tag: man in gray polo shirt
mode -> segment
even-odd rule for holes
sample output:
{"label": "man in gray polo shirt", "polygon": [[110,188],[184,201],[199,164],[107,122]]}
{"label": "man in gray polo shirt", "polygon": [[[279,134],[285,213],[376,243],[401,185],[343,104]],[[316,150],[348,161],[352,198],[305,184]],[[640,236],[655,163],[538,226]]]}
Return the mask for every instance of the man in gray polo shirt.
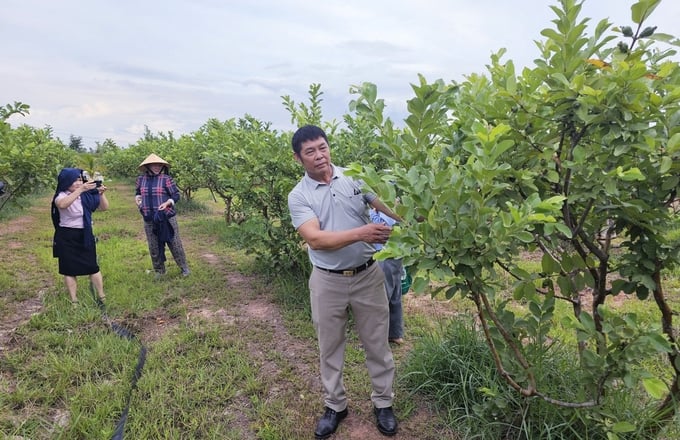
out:
{"label": "man in gray polo shirt", "polygon": [[339,424],[347,415],[347,399],[342,378],[349,308],[351,308],[358,334],[365,350],[367,366],[373,389],[371,395],[379,431],[384,435],[391,436],[397,433],[397,422],[392,409],[393,394],[394,362],[388,340],[389,312],[382,271],[372,258],[375,251],[374,243],[386,243],[392,228],[383,224],[372,223],[369,214],[369,205],[397,220],[401,220],[373,194],[362,192],[361,183],[343,175],[343,169],[332,164],[327,137],[322,129],[312,124],[298,128],[292,139],[294,158],[305,168],[305,175],[287,196],[293,225],[306,242],[313,269],[309,282],[312,316],[320,352],[320,372],[324,391],[325,412],[318,422],[315,432],[316,439],[325,439],[335,432]]}

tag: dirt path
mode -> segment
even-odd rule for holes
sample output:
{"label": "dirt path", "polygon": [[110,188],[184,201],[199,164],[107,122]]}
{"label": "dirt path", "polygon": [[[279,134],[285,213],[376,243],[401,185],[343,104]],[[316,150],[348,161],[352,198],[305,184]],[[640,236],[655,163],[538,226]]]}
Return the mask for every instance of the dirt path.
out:
{"label": "dirt path", "polygon": [[[319,412],[307,418],[309,438],[313,437],[312,433],[316,423],[316,418],[321,415],[321,386],[318,369],[318,356],[316,344],[294,337],[286,327],[280,309],[269,295],[258,294],[258,279],[233,271],[226,271],[224,275],[230,290],[240,292],[241,298],[234,309],[227,311],[209,304],[207,299],[204,304],[192,309],[186,319],[198,318],[226,324],[237,322],[245,335],[250,327],[267,327],[267,332],[277,336],[272,344],[263,345],[262,341],[249,341],[248,345],[251,358],[262,364],[263,375],[273,377],[281,375],[279,368],[275,363],[267,360],[267,351],[276,351],[280,353],[295,367],[296,386],[303,389],[308,396],[319,401]],[[350,408],[350,414],[342,423],[342,427],[330,440],[369,440],[386,438],[377,431],[370,401],[358,403],[361,408]],[[400,430],[395,438],[403,440],[440,440],[449,437],[433,433],[432,424],[436,417],[422,401],[413,411],[407,420],[400,420]],[[424,312],[437,314],[449,312],[438,312],[437,304],[428,298],[409,295],[404,297],[404,313]],[[231,266],[224,256],[199,251],[196,244],[188,237],[183,241],[188,251],[199,254],[201,261],[217,268],[225,268]],[[395,357],[404,358],[410,347],[395,347]],[[248,421],[244,416],[241,422],[244,432],[248,431]],[[270,393],[284,393],[284,389],[271,389]],[[363,396],[350,396],[356,399]]]}
{"label": "dirt path", "polygon": [[[39,273],[41,285],[36,291],[27,294],[26,288],[21,281],[35,276],[34,270],[38,266],[35,261],[35,256],[29,254],[28,259],[34,264],[29,264],[24,271],[20,271],[14,274],[15,284],[7,291],[2,293],[0,300],[0,355],[11,345],[14,333],[17,327],[26,322],[32,315],[40,312],[42,308],[42,299],[45,293],[53,284],[53,277],[48,273]],[[26,244],[21,237],[21,232],[33,228],[39,215],[43,215],[44,208],[40,206],[31,208],[30,213],[7,222],[0,223],[0,262],[10,261],[18,252],[31,252],[26,248]]]}
{"label": "dirt path", "polygon": [[[187,304],[187,315],[183,317],[172,317],[161,309],[131,324],[139,338],[147,345],[152,344],[184,322],[195,320],[211,321],[227,326],[236,323],[246,336],[250,327],[264,328],[276,336],[272,343],[263,345],[262,341],[248,341],[247,345],[253,359],[263,365],[263,375],[281,375],[280,366],[267,360],[268,351],[275,350],[283,355],[295,369],[296,389],[301,388],[308,396],[321,402],[318,360],[315,343],[292,336],[286,327],[280,310],[270,295],[262,294],[256,278],[235,271],[224,256],[206,252],[205,243],[194,243],[190,235],[183,235],[183,242],[191,259],[219,268],[229,288],[240,295],[235,307],[225,310],[207,298],[198,303]],[[17,328],[29,320],[33,314],[41,313],[44,293],[53,288],[58,281],[53,273],[40,273],[40,285],[26,285],[21,282],[28,274],[16,273],[17,283],[11,292],[6,292],[0,299],[0,354],[14,346],[14,334]],[[38,206],[25,215],[0,225],[0,261],[11,258],[14,252],[30,252],[29,244],[23,242],[21,232],[34,227],[38,219],[45,216],[44,206]],[[370,406],[370,400],[353,401],[349,417],[344,421],[340,430],[330,439],[365,440],[385,438],[377,432]],[[434,435],[432,426],[436,418],[426,405],[414,399],[416,406],[405,420],[400,420],[400,432],[395,438],[403,440],[420,440],[453,438],[449,436]],[[427,298],[408,296],[404,297],[405,314],[426,311],[437,314],[437,305]],[[243,432],[252,433],[252,440],[257,438],[252,431],[251,420],[244,414],[236,419]],[[318,414],[307,415],[304,419],[305,430],[311,434],[322,408],[320,402]],[[395,358],[404,359],[410,347],[405,346],[395,348]],[[284,389],[271,389],[269,393],[280,393],[291,392]],[[239,411],[236,405],[232,405],[233,412]],[[352,396],[356,399],[365,396]]]}

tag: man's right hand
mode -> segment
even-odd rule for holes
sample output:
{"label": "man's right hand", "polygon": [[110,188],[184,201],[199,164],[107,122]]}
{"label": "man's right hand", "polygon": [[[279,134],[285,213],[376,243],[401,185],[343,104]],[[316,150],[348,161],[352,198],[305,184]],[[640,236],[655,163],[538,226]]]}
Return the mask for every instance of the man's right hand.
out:
{"label": "man's right hand", "polygon": [[384,224],[371,223],[362,227],[363,241],[373,244],[375,243],[380,244],[384,244],[388,239],[391,233],[392,228]]}

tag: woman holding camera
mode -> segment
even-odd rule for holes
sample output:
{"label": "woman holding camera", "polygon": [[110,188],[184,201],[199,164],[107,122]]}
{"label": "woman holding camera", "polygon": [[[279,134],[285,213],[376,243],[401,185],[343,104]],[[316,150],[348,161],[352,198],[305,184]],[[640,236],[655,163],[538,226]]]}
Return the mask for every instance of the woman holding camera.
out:
{"label": "woman holding camera", "polygon": [[98,186],[95,181],[83,181],[83,170],[76,168],[64,168],[59,172],[57,187],[51,205],[51,215],[55,230],[53,245],[53,256],[59,259],[59,273],[62,274],[72,303],[77,303],[77,276],[88,275],[101,301],[105,298],[102,275],[97,260],[95,236],[92,231],[92,213],[98,209],[104,211],[108,209],[109,203],[105,195],[106,187],[102,185]]}
{"label": "woman holding camera", "polygon": [[136,178],[135,202],[144,220],[144,229],[153,266],[157,279],[166,273],[165,245],[167,244],[176,263],[180,268],[182,276],[188,276],[190,272],[179,233],[178,223],[174,209],[175,202],[179,201],[180,193],[174,181],[168,172],[170,166],[168,162],[155,154],[150,154],[139,166],[140,176]]}

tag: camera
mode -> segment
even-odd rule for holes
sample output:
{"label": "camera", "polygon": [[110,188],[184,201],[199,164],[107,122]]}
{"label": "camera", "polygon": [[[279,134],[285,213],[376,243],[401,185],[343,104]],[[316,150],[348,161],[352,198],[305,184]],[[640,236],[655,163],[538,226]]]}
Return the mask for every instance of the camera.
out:
{"label": "camera", "polygon": [[95,172],[94,175],[94,180],[97,188],[101,187],[103,183],[103,177],[101,173],[99,172]]}
{"label": "camera", "polygon": [[[101,187],[103,183],[103,177],[100,172],[95,172],[93,181],[95,182],[97,188]],[[91,180],[92,180],[89,175],[90,174],[86,171],[81,172],[81,178],[83,183],[85,183]]]}

